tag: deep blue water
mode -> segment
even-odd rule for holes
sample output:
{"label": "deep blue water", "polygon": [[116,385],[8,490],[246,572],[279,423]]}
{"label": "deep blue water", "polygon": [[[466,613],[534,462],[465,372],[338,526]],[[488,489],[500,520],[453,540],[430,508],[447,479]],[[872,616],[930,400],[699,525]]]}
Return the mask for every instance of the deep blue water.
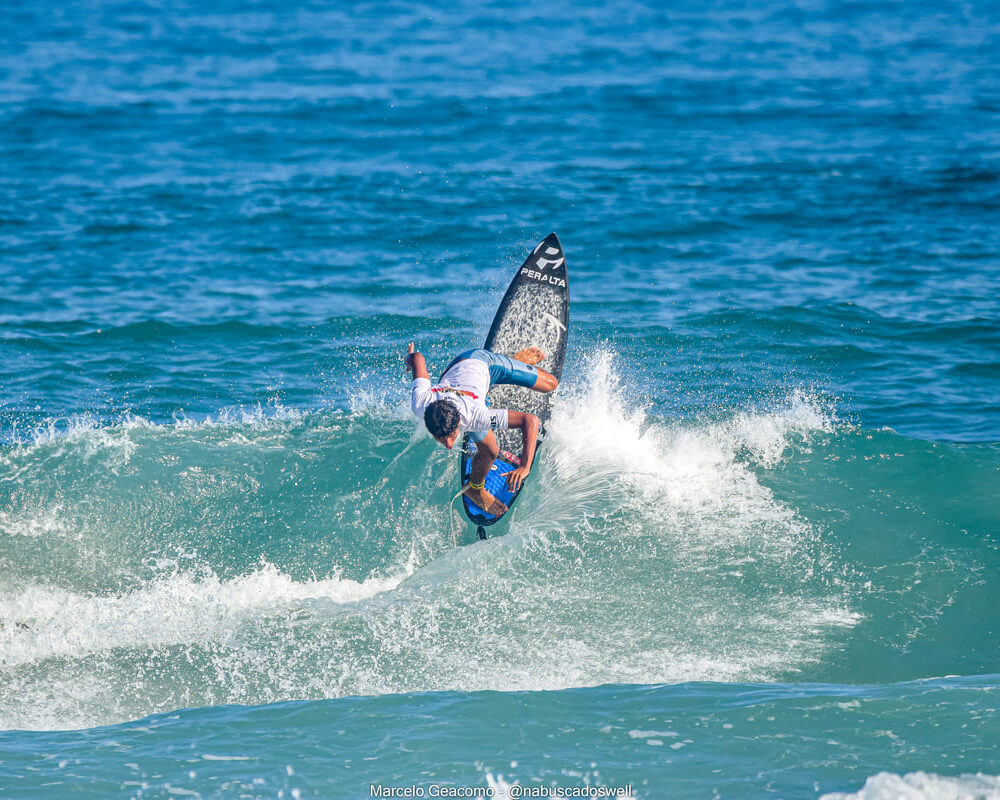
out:
{"label": "deep blue water", "polygon": [[[59,5],[5,4],[0,47],[0,796],[199,797],[368,797],[370,783],[487,787],[513,798],[519,786],[634,786],[635,797],[819,797],[824,794],[998,797],[1000,587],[1000,6],[992,2],[600,3],[161,4],[100,1]],[[456,466],[410,419],[403,353],[413,339],[434,368],[482,340],[513,270],[547,232],[557,231],[567,252],[572,307],[568,359],[545,451],[510,522],[481,544],[450,501],[458,486]]]}

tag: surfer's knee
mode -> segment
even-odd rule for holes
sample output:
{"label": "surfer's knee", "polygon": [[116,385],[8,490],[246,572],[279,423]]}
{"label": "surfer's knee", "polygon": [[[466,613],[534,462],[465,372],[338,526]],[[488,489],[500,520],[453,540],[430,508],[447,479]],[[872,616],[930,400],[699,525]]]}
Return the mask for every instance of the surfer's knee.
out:
{"label": "surfer's knee", "polygon": [[532,388],[536,391],[546,393],[554,391],[560,383],[554,375],[543,370],[538,370],[538,374]]}

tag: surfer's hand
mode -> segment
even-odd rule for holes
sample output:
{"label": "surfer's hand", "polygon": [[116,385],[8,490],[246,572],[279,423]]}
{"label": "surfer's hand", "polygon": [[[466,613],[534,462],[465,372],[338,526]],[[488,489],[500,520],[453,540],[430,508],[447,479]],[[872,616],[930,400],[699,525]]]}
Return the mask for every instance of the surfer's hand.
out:
{"label": "surfer's hand", "polygon": [[476,505],[488,514],[495,516],[499,516],[507,511],[507,506],[503,503],[495,498],[492,494],[484,489],[477,489],[470,487],[467,483],[462,492]]}
{"label": "surfer's hand", "polygon": [[411,371],[413,379],[429,379],[424,357],[420,352],[415,350],[414,343],[410,341],[405,358],[406,367]]}
{"label": "surfer's hand", "polygon": [[524,480],[530,472],[530,468],[522,466],[503,474],[507,477],[507,486],[513,491],[517,491],[522,485]]}

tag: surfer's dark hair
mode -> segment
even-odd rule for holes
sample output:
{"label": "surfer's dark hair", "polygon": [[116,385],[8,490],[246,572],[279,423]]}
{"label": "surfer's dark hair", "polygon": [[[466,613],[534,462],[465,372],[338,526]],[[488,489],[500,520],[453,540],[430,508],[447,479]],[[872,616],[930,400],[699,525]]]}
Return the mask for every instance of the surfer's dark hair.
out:
{"label": "surfer's dark hair", "polygon": [[457,407],[449,401],[439,400],[427,406],[424,412],[424,422],[429,432],[435,437],[446,437],[455,432],[460,422],[460,416]]}

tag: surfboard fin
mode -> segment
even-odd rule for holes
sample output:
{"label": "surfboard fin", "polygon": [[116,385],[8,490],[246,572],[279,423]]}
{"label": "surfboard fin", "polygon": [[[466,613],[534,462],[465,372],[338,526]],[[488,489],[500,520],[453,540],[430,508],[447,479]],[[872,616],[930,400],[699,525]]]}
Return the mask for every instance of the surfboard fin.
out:
{"label": "surfboard fin", "polygon": [[477,526],[477,535],[479,540],[486,540],[487,536],[484,526]]}

